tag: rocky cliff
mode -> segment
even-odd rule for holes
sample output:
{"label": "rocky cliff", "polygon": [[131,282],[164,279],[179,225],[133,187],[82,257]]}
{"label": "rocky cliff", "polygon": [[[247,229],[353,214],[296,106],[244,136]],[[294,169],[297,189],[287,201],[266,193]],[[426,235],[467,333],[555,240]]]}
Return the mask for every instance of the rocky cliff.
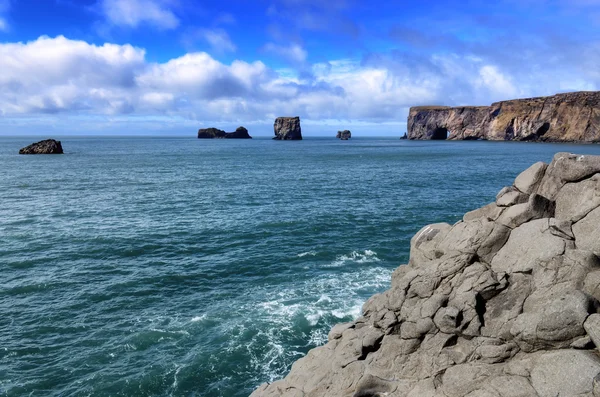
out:
{"label": "rocky cliff", "polygon": [[302,140],[301,126],[299,117],[280,117],[275,120],[274,127],[274,133],[275,135],[274,140]]}
{"label": "rocky cliff", "polygon": [[47,139],[30,145],[19,150],[19,154],[63,154],[63,149],[60,141],[57,141],[53,139]]}
{"label": "rocky cliff", "polygon": [[361,317],[350,323],[337,325],[330,331],[328,343],[311,351],[295,363],[285,379],[258,387],[251,397],[335,397],[345,396],[432,397],[600,396],[600,356],[600,313],[600,157],[557,153],[550,165],[536,163],[517,177],[513,185],[502,189],[493,203],[468,213],[455,225],[440,223],[424,227],[411,239],[410,262],[394,271],[390,289],[371,298],[364,304]]}
{"label": "rocky cliff", "polygon": [[563,142],[600,142],[600,92],[574,92],[545,97],[505,101],[482,107],[414,107],[410,109],[408,120],[408,138],[421,140],[438,139],[466,140],[471,139]]}
{"label": "rocky cliff", "polygon": [[222,130],[215,128],[199,129],[198,134],[198,139],[220,139],[218,138],[227,139],[249,139],[253,138],[249,134],[247,129],[241,126],[237,128],[235,132],[226,132]]}

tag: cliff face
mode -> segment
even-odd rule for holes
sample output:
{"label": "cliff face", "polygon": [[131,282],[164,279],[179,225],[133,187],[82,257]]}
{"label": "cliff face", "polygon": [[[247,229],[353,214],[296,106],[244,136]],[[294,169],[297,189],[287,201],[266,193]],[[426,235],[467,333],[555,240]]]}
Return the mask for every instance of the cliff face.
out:
{"label": "cliff face", "polygon": [[311,351],[295,363],[286,379],[260,386],[251,397],[342,397],[346,396],[431,397],[600,396],[600,258],[600,157],[557,153],[550,165],[537,163],[519,175],[512,185],[501,190],[495,202],[464,215],[463,220],[453,225],[443,223],[426,226],[412,238],[409,264],[401,266],[394,272],[390,289],[369,299],[363,307],[362,316],[353,322],[336,326],[330,331],[328,343]]}
{"label": "cliff face", "polygon": [[458,140],[473,139],[566,142],[600,142],[600,92],[576,92],[545,97],[505,101],[492,104],[488,107],[414,107],[410,109],[408,121],[408,139],[426,140],[431,139],[447,139]]}

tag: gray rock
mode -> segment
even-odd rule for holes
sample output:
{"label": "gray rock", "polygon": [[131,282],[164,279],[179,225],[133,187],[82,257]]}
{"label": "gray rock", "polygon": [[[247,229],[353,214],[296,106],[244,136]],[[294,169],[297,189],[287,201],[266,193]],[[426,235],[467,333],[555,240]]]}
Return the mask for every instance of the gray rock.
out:
{"label": "gray rock", "polygon": [[302,136],[300,122],[300,117],[280,117],[275,120],[274,127],[274,133],[275,135],[274,140],[302,140]]}
{"label": "gray rock", "polygon": [[539,162],[534,164],[526,170],[519,174],[515,180],[514,185],[518,190],[526,194],[530,195],[536,192],[538,187],[542,180],[548,166],[547,163]]}
{"label": "gray rock", "polygon": [[570,153],[560,152],[555,155],[552,162],[548,167],[538,190],[539,194],[551,200],[554,200],[558,192],[566,183],[571,182],[580,181],[591,176],[596,173],[600,172],[600,157],[596,156],[592,156],[578,155]]}
{"label": "gray rock", "polygon": [[483,207],[466,213],[463,217],[463,221],[467,222],[473,220],[482,218],[487,220],[494,221],[501,215],[505,208],[501,207],[498,207],[494,202]]}
{"label": "gray rock", "polygon": [[600,349],[600,314],[593,313],[585,321],[584,326],[585,330],[597,348]]}
{"label": "gray rock", "polygon": [[529,198],[528,202],[511,206],[498,218],[497,222],[511,228],[515,228],[525,223],[536,219],[554,217],[555,204],[544,197],[533,193]]}
{"label": "gray rock", "polygon": [[596,397],[600,397],[600,374],[599,374],[595,376],[593,380],[593,396]]}
{"label": "gray rock", "polygon": [[593,210],[600,206],[600,174],[595,174],[590,178],[577,183],[568,183],[561,188],[556,197],[556,211],[555,215],[557,219],[568,221],[577,222]]}
{"label": "gray rock", "polygon": [[501,191],[498,195],[496,201],[496,205],[499,207],[508,207],[513,205],[518,204],[526,203],[529,199],[529,195],[522,192],[511,187],[510,188],[506,188]]}
{"label": "gray rock", "polygon": [[548,352],[539,357],[531,372],[531,383],[534,388],[540,397],[572,396],[591,395],[593,386],[593,379],[600,371],[600,360],[598,356],[588,351],[576,350],[560,350],[558,351]]}
{"label": "gray rock", "polygon": [[498,252],[491,262],[492,270],[498,273],[531,272],[536,262],[540,260],[548,260],[565,252],[566,240],[552,234],[549,230],[549,219],[539,219],[524,224],[513,230],[507,242]]}
{"label": "gray rock", "polygon": [[575,236],[576,243],[578,248],[592,251],[595,255],[600,256],[600,226],[600,208],[596,208],[581,220],[572,226],[573,233]]}

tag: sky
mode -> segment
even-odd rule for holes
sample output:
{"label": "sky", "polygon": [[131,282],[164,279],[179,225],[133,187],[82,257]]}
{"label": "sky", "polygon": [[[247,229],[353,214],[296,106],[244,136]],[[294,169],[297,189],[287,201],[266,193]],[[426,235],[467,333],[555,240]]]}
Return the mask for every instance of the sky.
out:
{"label": "sky", "polygon": [[402,135],[406,130],[406,119],[411,105],[489,105],[495,101],[583,90],[598,90],[600,86],[600,0],[395,1],[311,0],[0,0],[0,135],[80,134],[85,135],[194,135],[198,128],[216,127],[231,131],[243,124],[253,136],[272,135],[273,120],[279,116],[300,116],[304,135],[332,135],[340,129],[351,129],[355,136]]}

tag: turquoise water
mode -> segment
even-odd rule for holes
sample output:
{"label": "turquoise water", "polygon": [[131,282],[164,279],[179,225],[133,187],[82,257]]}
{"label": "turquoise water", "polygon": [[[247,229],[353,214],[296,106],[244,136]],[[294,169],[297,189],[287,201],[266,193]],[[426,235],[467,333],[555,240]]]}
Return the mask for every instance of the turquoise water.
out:
{"label": "turquoise water", "polygon": [[214,140],[187,138],[63,138],[64,156],[18,156],[18,149],[36,140],[31,138],[0,138],[0,162],[0,396],[247,396],[258,384],[284,376],[293,361],[324,341],[330,326],[356,317],[365,298],[388,287],[392,269],[408,260],[409,238],[425,224],[442,221],[455,222],[467,211],[492,201],[498,190],[534,161],[550,161],[556,151],[600,154],[600,146],[489,142],[414,142],[391,139],[360,138],[347,141],[313,138],[298,142]]}

